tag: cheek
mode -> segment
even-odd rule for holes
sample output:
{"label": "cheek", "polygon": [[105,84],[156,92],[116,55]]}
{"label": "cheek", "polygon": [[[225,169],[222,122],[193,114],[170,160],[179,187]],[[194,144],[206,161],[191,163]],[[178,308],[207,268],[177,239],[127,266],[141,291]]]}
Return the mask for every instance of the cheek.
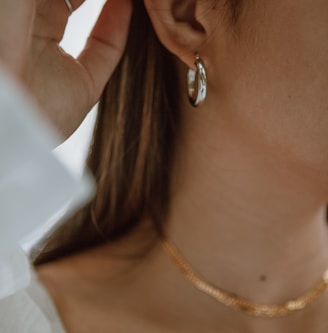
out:
{"label": "cheek", "polygon": [[240,41],[229,41],[228,51],[222,64],[222,59],[217,61],[218,71],[222,73],[223,98],[229,112],[225,115],[237,126],[241,127],[249,134],[278,151],[290,154],[307,163],[319,166],[328,165],[328,42],[328,1],[301,0],[277,1],[265,2],[252,10],[242,23],[241,28],[249,23],[247,33],[241,32]]}

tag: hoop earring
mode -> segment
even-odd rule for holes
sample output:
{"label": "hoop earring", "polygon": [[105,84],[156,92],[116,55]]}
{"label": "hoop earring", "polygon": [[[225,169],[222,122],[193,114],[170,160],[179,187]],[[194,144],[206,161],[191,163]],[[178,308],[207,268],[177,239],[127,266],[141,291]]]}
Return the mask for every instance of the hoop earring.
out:
{"label": "hoop earring", "polygon": [[189,69],[187,74],[188,84],[188,92],[189,100],[192,106],[197,107],[201,105],[205,101],[207,94],[207,75],[205,66],[203,62],[198,53],[195,53],[195,65],[198,70]]}

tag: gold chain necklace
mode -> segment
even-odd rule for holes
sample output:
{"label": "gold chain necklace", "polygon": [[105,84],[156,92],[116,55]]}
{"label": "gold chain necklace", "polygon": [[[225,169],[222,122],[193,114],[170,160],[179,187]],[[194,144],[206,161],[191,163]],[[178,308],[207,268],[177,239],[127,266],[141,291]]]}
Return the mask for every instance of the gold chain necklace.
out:
{"label": "gold chain necklace", "polygon": [[328,284],[328,268],[324,273],[322,278],[311,291],[296,299],[288,301],[281,305],[270,305],[258,304],[225,291],[213,286],[204,280],[199,274],[195,272],[191,266],[183,257],[172,243],[164,237],[160,240],[165,251],[182,272],[186,279],[190,281],[197,289],[210,296],[224,305],[233,309],[241,311],[253,316],[267,318],[281,317],[303,309],[326,291]]}

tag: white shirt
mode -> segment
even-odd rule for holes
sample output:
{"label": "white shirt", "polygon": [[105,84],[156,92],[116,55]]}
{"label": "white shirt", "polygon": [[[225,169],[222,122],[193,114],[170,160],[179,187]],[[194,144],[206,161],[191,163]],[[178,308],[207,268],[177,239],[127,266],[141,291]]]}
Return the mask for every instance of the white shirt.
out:
{"label": "white shirt", "polygon": [[31,267],[27,257],[19,246],[19,241],[49,219],[66,205],[71,210],[87,201],[93,193],[93,182],[87,174],[82,177],[78,177],[64,167],[50,151],[55,145],[56,139],[51,130],[39,117],[34,103],[17,81],[2,67],[0,62],[0,333],[64,333],[63,327],[50,297],[40,283]]}

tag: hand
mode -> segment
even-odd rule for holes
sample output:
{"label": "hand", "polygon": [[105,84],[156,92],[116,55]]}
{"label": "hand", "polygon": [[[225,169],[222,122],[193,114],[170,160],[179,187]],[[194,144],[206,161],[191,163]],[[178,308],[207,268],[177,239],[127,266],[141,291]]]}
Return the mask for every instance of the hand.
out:
{"label": "hand", "polygon": [[[25,70],[25,80],[29,89],[36,98],[47,117],[60,131],[66,137],[73,133],[89,111],[99,98],[107,82],[122,56],[125,46],[132,9],[131,0],[108,0],[89,38],[85,48],[76,60],[60,48],[59,44],[63,36],[69,15],[69,11],[64,0],[0,0],[0,12],[2,12],[1,3],[15,21],[7,22],[8,30],[14,30],[14,34],[6,45],[10,45],[10,50],[7,50],[6,54],[22,54],[15,64],[10,65],[17,74]],[[85,0],[71,0],[75,11]],[[19,6],[19,14],[14,13]]]}

